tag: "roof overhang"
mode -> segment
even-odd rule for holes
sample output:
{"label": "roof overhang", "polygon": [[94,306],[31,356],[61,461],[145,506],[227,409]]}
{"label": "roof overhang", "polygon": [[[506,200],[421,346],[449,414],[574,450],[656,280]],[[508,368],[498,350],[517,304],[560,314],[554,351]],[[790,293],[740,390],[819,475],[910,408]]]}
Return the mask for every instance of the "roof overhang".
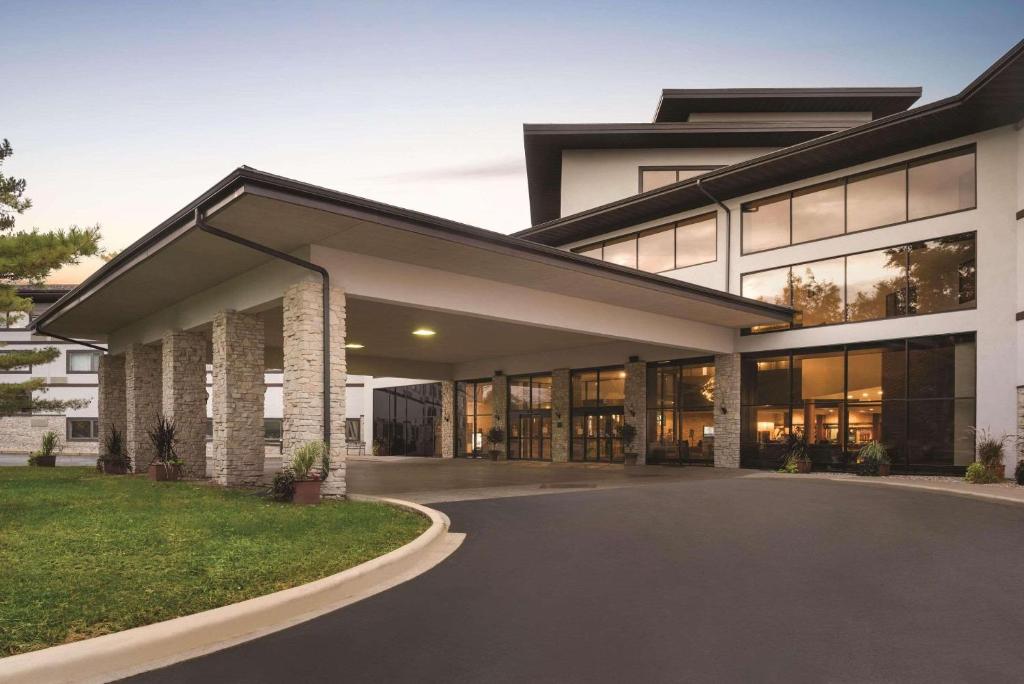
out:
{"label": "roof overhang", "polygon": [[1024,116],[1024,41],[1021,41],[957,95],[801,143],[706,173],[701,176],[527,228],[514,235],[549,245],[562,245],[677,213],[706,206],[710,203],[698,183],[720,200],[727,200],[978,132],[1019,122]]}
{"label": "roof overhang", "polygon": [[691,113],[778,112],[870,112],[873,119],[907,110],[922,96],[921,87],[854,87],[850,88],[737,88],[715,89],[663,89],[654,118],[655,122],[686,121]]}
{"label": "roof overhang", "polygon": [[760,322],[789,320],[792,310],[652,274],[613,265],[540,244],[241,167],[121,253],[42,314],[32,325],[41,332],[103,340],[120,329],[266,264],[272,258],[203,232],[196,227],[195,212],[200,209],[210,224],[282,252],[295,253],[310,245],[327,245],[376,258],[438,269],[569,296],[721,326],[743,327]]}
{"label": "roof overhang", "polygon": [[855,125],[860,122],[814,121],[795,122],[768,122],[634,123],[556,124],[523,124],[524,141],[531,219],[535,224],[560,217],[562,154],[564,150],[581,149],[631,149],[753,147],[773,148],[784,147],[825,135]]}

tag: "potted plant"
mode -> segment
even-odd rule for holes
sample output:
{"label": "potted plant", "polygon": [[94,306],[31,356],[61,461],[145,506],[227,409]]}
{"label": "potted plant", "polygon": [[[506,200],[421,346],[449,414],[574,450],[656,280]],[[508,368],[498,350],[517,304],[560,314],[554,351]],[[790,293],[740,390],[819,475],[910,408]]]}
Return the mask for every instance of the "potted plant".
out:
{"label": "potted plant", "polygon": [[801,435],[790,433],[784,437],[782,444],[783,462],[782,472],[795,473],[807,473],[811,472],[812,464],[808,451],[806,438]]}
{"label": "potted plant", "polygon": [[492,426],[487,433],[487,442],[491,445],[490,454],[493,461],[506,460],[507,454],[496,447],[504,442],[505,434],[503,430],[497,426]]}
{"label": "potted plant", "polygon": [[620,434],[624,448],[629,449],[628,451],[625,451],[625,465],[636,465],[638,460],[638,452],[633,448],[638,432],[636,427],[630,423],[624,421],[620,430]]}
{"label": "potted plant", "polygon": [[62,444],[59,435],[53,431],[47,431],[42,437],[40,449],[31,453],[27,463],[31,466],[44,467],[55,467],[56,458],[62,449]]}
{"label": "potted plant", "polygon": [[1005,434],[997,438],[986,429],[972,429],[976,438],[976,447],[977,459],[992,475],[994,479],[1001,480],[1005,479],[1004,446],[1011,437]]}
{"label": "potted plant", "polygon": [[156,481],[175,481],[181,479],[183,466],[175,451],[175,445],[177,441],[175,425],[173,421],[163,416],[159,416],[153,429],[148,432],[151,441],[157,453],[147,468],[149,479]]}
{"label": "potted plant", "polygon": [[1024,486],[1024,459],[1020,459],[1017,463],[1015,470],[1015,480],[1018,485]]}
{"label": "potted plant", "polygon": [[858,451],[856,459],[857,474],[867,476],[887,476],[890,474],[891,466],[887,452],[884,446],[880,442],[873,440],[866,444]]}
{"label": "potted plant", "polygon": [[[320,441],[310,441],[295,449],[289,469],[293,482],[293,491],[292,502],[299,504],[314,504],[319,502],[321,497],[321,486],[329,471],[329,452],[324,442]],[[320,473],[315,471],[318,464]]]}
{"label": "potted plant", "polygon": [[125,452],[122,434],[115,427],[111,426],[110,431],[106,438],[104,446],[104,454],[97,459],[97,468],[105,474],[125,474],[130,472],[130,461]]}

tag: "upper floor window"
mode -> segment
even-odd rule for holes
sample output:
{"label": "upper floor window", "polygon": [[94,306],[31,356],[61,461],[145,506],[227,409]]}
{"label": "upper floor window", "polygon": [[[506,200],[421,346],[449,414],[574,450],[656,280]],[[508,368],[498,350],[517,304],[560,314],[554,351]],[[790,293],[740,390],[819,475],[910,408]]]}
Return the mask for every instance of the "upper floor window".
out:
{"label": "upper floor window", "polygon": [[[15,373],[32,373],[32,365],[27,364],[25,365],[15,366],[4,369],[0,369],[0,373],[8,374]],[[0,350],[0,354],[8,355],[9,354],[18,354],[26,352],[31,350],[19,349],[7,349],[5,350]]]}
{"label": "upper floor window", "polygon": [[649,191],[704,174],[709,171],[721,167],[717,166],[641,166],[639,170],[639,193]]}
{"label": "upper floor window", "polygon": [[66,355],[66,369],[68,374],[77,373],[95,373],[98,371],[99,359],[102,354],[97,351],[73,350],[69,350]]}
{"label": "upper floor window", "polygon": [[742,225],[741,233],[743,255],[858,231],[887,226],[973,208],[976,204],[976,154],[973,146],[930,156],[746,203],[741,208]]}
{"label": "upper floor window", "polygon": [[717,257],[717,212],[691,218],[574,249],[575,253],[650,272],[657,273],[715,261]]}
{"label": "upper floor window", "polygon": [[[796,324],[805,327],[845,322],[867,321],[901,316],[949,311],[974,307],[976,300],[975,234],[970,233],[744,274],[741,280],[741,292],[744,296],[771,303],[791,306],[798,311]],[[788,328],[787,323],[755,327],[751,332],[763,332]]]}

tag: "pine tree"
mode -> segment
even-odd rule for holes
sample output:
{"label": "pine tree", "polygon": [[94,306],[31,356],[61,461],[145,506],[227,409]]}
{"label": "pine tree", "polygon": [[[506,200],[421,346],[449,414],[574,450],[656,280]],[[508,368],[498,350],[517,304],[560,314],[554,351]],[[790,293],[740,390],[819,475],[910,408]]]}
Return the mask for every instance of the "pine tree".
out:
{"label": "pine tree", "polygon": [[[25,319],[32,308],[32,300],[17,295],[18,285],[41,284],[51,271],[62,266],[77,264],[81,257],[99,254],[99,226],[84,228],[75,227],[47,232],[14,230],[16,217],[32,206],[30,199],[24,196],[27,181],[2,174],[3,162],[14,153],[8,139],[0,141],[0,312],[8,326]],[[19,383],[0,383],[0,416],[30,411],[62,411],[69,408],[81,408],[88,405],[88,400],[62,400],[45,399],[38,396],[46,391],[41,378]],[[52,346],[35,350],[15,350],[0,352],[0,372],[24,366],[49,363],[59,356],[59,351]]]}

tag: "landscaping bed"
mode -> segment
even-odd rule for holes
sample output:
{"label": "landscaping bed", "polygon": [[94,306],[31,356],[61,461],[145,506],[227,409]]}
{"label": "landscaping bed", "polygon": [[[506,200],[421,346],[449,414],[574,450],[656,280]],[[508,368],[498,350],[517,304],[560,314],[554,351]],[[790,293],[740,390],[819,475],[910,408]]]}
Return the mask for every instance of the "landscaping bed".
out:
{"label": "landscaping bed", "polygon": [[416,513],[381,504],[348,501],[301,507],[273,502],[254,491],[230,490],[188,482],[153,482],[138,476],[105,476],[86,468],[3,468],[0,477],[0,657],[105,634],[218,607],[302,584],[346,569],[386,553],[411,541],[429,527],[429,521]]}

